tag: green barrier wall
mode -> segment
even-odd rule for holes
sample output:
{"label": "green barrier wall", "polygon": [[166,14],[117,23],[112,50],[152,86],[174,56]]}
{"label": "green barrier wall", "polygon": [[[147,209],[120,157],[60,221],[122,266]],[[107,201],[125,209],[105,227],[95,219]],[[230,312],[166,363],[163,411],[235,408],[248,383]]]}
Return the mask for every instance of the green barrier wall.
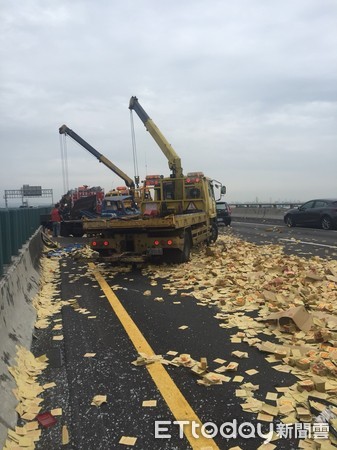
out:
{"label": "green barrier wall", "polygon": [[50,207],[39,207],[35,208],[8,208],[0,209],[0,276],[4,275],[4,270],[5,266],[10,265],[13,257],[18,255],[21,248],[35,232],[40,227],[40,216],[44,214],[49,214],[51,209]]}

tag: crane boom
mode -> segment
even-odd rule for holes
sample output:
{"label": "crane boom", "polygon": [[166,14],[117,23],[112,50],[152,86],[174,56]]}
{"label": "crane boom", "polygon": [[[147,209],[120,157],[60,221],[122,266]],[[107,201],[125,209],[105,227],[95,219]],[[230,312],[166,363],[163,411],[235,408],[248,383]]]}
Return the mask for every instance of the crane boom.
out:
{"label": "crane boom", "polygon": [[164,154],[167,159],[170,170],[172,170],[172,174],[173,178],[183,178],[183,170],[181,164],[181,160],[171,145],[163,135],[159,129],[153,121],[148,115],[139,103],[137,97],[132,96],[129,103],[129,109],[135,111],[145,126]]}
{"label": "crane boom", "polygon": [[78,135],[74,131],[70,129],[65,125],[62,125],[59,129],[59,133],[68,135],[88,151],[107,167],[111,170],[122,179],[123,179],[127,187],[133,190],[135,187],[133,180],[107,158],[99,152]]}

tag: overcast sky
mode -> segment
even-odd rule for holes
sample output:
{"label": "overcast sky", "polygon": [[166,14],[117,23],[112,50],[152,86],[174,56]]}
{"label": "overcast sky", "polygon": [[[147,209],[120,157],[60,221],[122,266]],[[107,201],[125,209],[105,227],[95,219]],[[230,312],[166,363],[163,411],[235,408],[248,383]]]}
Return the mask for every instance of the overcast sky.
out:
{"label": "overcast sky", "polygon": [[[25,183],[53,189],[55,202],[64,194],[64,181],[58,128],[64,123],[130,176],[134,177],[129,104],[130,97],[136,94],[140,103],[181,157],[184,172],[199,171],[226,184],[228,201],[305,201],[315,197],[337,197],[337,4],[335,0],[122,0],[56,0],[15,0],[2,3],[0,8],[1,36],[1,126],[0,206],[4,206],[4,189],[20,189]],[[67,144],[68,184],[70,189],[82,185],[101,186],[107,190],[123,184],[117,176],[69,138]],[[142,180],[148,174],[169,174],[168,162],[135,113],[134,116],[139,173]],[[37,199],[38,204],[51,202],[51,199]]]}

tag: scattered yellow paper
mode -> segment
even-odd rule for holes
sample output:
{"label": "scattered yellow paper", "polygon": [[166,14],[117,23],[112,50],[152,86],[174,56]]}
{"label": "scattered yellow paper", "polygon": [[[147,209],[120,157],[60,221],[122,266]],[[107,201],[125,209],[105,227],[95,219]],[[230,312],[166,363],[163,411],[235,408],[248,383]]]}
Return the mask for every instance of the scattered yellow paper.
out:
{"label": "scattered yellow paper", "polygon": [[157,400],[145,400],[142,402],[142,406],[145,407],[156,407],[157,405]]}
{"label": "scattered yellow paper", "polygon": [[219,364],[223,364],[227,361],[225,360],[220,358],[216,358],[215,360],[214,358],[214,362]]}
{"label": "scattered yellow paper", "polygon": [[241,383],[243,381],[244,377],[242,376],[236,376],[233,378],[233,382],[237,382]]}
{"label": "scattered yellow paper", "polygon": [[259,372],[255,369],[251,369],[244,372],[247,373],[249,375],[254,375],[258,373]]}
{"label": "scattered yellow paper", "polygon": [[95,395],[92,400],[91,405],[96,406],[101,406],[102,404],[107,402],[107,395]]}
{"label": "scattered yellow paper", "polygon": [[68,429],[66,425],[63,425],[62,428],[62,445],[66,445],[68,444],[70,440],[69,439],[69,434]]}
{"label": "scattered yellow paper", "polygon": [[51,388],[56,386],[56,383],[54,382],[49,382],[51,383],[47,383],[42,386],[44,390]]}
{"label": "scattered yellow paper", "polygon": [[259,413],[257,417],[257,420],[260,421],[272,422],[274,418],[273,416],[267,414],[261,413]]}
{"label": "scattered yellow paper", "polygon": [[132,437],[122,436],[122,437],[119,442],[120,444],[134,446],[137,440],[137,438],[136,437]]}
{"label": "scattered yellow paper", "polygon": [[64,339],[64,336],[62,335],[56,335],[58,336],[53,336],[53,337],[52,339],[56,341],[60,341]]}

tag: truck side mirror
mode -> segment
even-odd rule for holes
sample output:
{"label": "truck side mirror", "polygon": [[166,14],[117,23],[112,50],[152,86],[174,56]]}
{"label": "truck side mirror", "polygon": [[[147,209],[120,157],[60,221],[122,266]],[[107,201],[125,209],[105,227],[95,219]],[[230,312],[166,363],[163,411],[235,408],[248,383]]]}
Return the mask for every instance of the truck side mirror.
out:
{"label": "truck side mirror", "polygon": [[221,189],[221,193],[222,195],[226,194],[226,186],[222,186]]}

